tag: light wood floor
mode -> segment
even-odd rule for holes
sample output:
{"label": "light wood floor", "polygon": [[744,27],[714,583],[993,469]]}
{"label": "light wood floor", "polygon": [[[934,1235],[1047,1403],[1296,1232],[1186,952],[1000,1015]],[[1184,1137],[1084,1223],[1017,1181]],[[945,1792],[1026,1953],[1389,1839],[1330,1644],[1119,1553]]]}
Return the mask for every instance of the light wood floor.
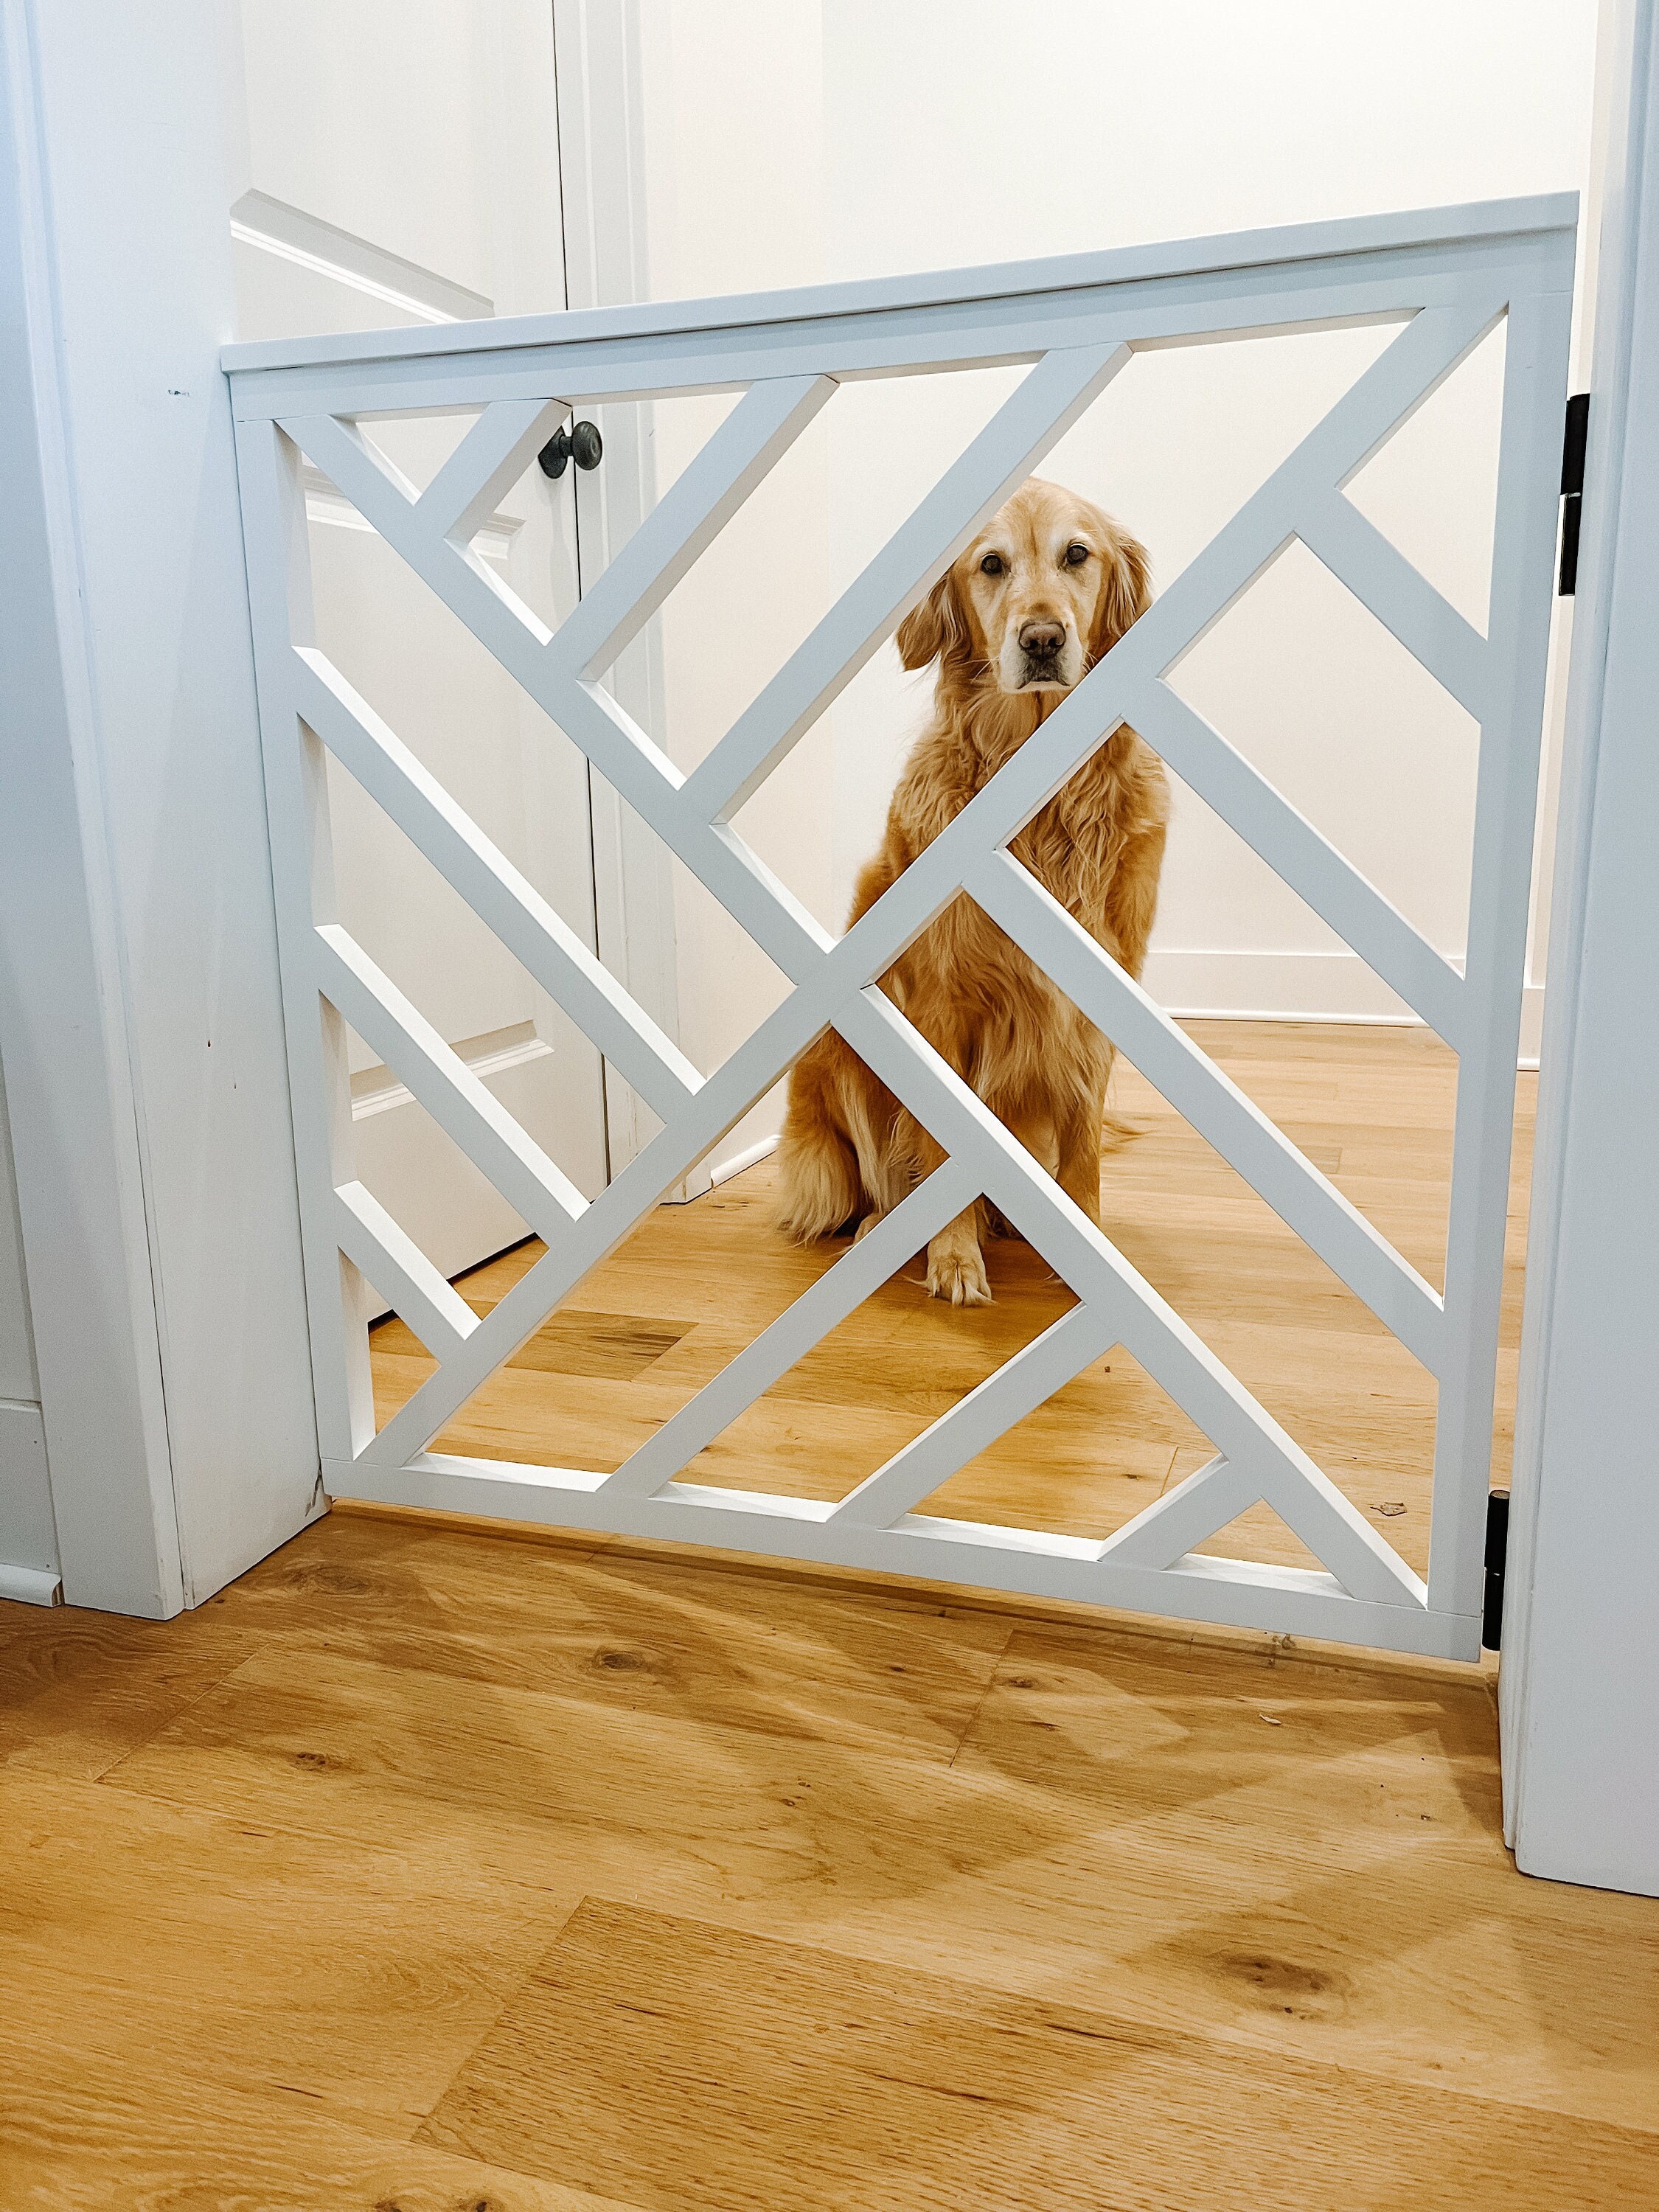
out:
{"label": "light wood floor", "polygon": [[[1121,1066],[1113,1103],[1143,1132],[1103,1164],[1103,1221],[1121,1249],[1421,1573],[1426,1565],[1435,1397],[1432,1378],[1134,1071]],[[610,1471],[844,1251],[844,1242],[801,1251],[770,1227],[774,1168],[767,1162],[690,1206],[659,1208],[439,1436],[434,1449]],[[989,1252],[993,1306],[956,1310],[927,1297],[912,1262],[684,1471],[686,1481],[839,1498],[1060,1314],[1073,1297],[1023,1242],[998,1240]],[[1442,1285],[1456,1061],[1423,1030],[1214,1022],[1189,1025],[1208,1051],[1437,1289]],[[1094,1536],[1106,1535],[1212,1455],[1209,1442],[1120,1347],[945,1484],[921,1510],[952,1517]],[[1508,1467],[1535,1077],[1520,1078],[1495,1468],[1501,1482]],[[433,1366],[406,1327],[390,1322],[373,1339],[380,1418],[402,1405]],[[1260,1506],[1200,1549],[1277,1563],[1316,1564],[1269,1508]],[[486,1311],[544,1249],[533,1241],[464,1279],[468,1301]]]}
{"label": "light wood floor", "polygon": [[7,2212],[1636,2212],[1659,2202],[1659,1904],[1524,1880],[1501,1848],[1491,1676],[1444,1666],[1319,1656],[1213,1633],[1160,1637],[904,1590],[398,1522],[340,1508],[215,1601],[167,1626],[0,1604],[0,2205]]}
{"label": "light wood floor", "polygon": [[[1525,1881],[1502,1849],[1492,1671],[1321,1652],[1259,1638],[1136,1627],[990,1598],[343,1506],[198,1612],[165,1626],[0,1604],[0,2212],[1610,2212],[1659,2204],[1659,1903]],[[1382,1340],[1176,1127],[1160,1118],[1107,1169],[1108,1218],[1135,1259],[1380,1506],[1409,1550],[1424,1507],[1424,1397]],[[618,1452],[824,1262],[787,1253],[764,1226],[761,1179],[653,1219],[469,1419],[471,1444]],[[722,1480],[841,1483],[1055,1310],[1026,1252],[1000,1247],[989,1315],[949,1315],[901,1280],[837,1360],[820,1354],[721,1461]],[[1236,1078],[1280,1112],[1431,1273],[1449,1099],[1443,1062],[1415,1036],[1237,1030],[1218,1036]],[[1154,1494],[1190,1440],[1118,1359],[960,1483],[988,1512],[1103,1520]],[[418,1356],[388,1329],[376,1354],[388,1398],[409,1389]]]}

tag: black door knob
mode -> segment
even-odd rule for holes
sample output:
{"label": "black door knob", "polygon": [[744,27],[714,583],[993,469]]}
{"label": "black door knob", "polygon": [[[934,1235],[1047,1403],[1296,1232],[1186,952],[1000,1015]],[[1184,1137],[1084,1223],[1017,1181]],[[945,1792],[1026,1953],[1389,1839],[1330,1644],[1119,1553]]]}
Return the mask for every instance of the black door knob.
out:
{"label": "black door knob", "polygon": [[562,475],[571,460],[579,468],[588,471],[599,465],[603,455],[603,442],[598,427],[590,421],[581,421],[569,427],[562,424],[538,454],[539,465],[546,476],[556,480]]}

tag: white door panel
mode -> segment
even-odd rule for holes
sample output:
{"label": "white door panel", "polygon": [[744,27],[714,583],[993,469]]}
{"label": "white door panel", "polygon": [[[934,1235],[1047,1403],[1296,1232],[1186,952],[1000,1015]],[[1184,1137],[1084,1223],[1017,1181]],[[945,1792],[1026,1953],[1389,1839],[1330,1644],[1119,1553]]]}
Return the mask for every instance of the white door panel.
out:
{"label": "white door panel", "polygon": [[[246,186],[233,211],[241,335],[249,337],[416,325],[564,305],[551,11],[544,0],[357,0],[344,10],[323,0],[243,0],[247,94]],[[595,939],[587,763],[316,468],[305,477],[319,644],[351,684],[585,940]],[[341,916],[353,934],[586,1195],[599,1190],[607,1174],[602,1060],[592,1046],[345,773],[331,763],[330,794]],[[357,1174],[447,1276],[522,1237],[526,1226],[360,1039],[351,1053]],[[480,532],[477,549],[550,626],[570,611],[578,592],[574,490],[531,468]],[[412,482],[427,483],[471,424],[465,413],[375,423],[374,437]]]}
{"label": "white door panel", "polygon": [[243,0],[242,23],[248,91],[248,157],[255,189],[492,298],[489,138],[495,97],[486,18],[471,0]]}

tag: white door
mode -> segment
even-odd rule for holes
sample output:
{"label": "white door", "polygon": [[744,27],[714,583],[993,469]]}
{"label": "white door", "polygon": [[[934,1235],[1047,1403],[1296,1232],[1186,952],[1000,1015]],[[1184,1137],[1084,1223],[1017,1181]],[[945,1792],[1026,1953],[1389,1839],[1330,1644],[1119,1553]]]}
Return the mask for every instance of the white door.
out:
{"label": "white door", "polygon": [[[232,210],[241,337],[437,324],[565,306],[551,7],[543,0],[243,0],[247,184]],[[306,490],[318,644],[588,944],[595,930],[586,761],[482,650],[319,471],[307,466]],[[342,921],[462,1059],[586,1195],[594,1195],[607,1176],[603,1072],[599,1054],[336,763],[330,763],[330,800]],[[358,1176],[445,1276],[452,1277],[527,1234],[523,1219],[362,1042],[350,1038],[355,1153]],[[551,482],[532,465],[486,520],[476,548],[510,589],[554,627],[578,596],[574,470]],[[474,418],[465,411],[377,424],[375,439],[416,483],[428,481]]]}

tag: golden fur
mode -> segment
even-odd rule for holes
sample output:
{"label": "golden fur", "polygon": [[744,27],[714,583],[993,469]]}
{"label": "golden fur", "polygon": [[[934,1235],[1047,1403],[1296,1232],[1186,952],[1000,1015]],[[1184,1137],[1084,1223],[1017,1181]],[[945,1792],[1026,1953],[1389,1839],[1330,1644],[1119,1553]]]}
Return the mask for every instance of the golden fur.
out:
{"label": "golden fur", "polygon": [[[883,846],[858,877],[849,927],[1038,726],[1048,711],[1146,608],[1152,596],[1144,550],[1101,509],[1057,486],[1031,478],[1006,504],[900,627],[896,642],[907,669],[939,663],[933,719],[912,750],[892,798]],[[1085,1211],[1098,1220],[1100,1151],[1113,1047],[968,897],[958,896],[881,979],[881,988]],[[1121,726],[1012,842],[1012,851],[1098,941],[1138,977],[1154,915],[1169,804],[1162,764],[1133,731]],[[782,1227],[804,1241],[859,1223],[861,1235],[942,1160],[942,1149],[831,1030],[805,1051],[792,1073],[781,1147]],[[927,1254],[927,1289],[959,1304],[989,1301],[981,1240],[994,1218],[982,1199],[932,1239]]]}

